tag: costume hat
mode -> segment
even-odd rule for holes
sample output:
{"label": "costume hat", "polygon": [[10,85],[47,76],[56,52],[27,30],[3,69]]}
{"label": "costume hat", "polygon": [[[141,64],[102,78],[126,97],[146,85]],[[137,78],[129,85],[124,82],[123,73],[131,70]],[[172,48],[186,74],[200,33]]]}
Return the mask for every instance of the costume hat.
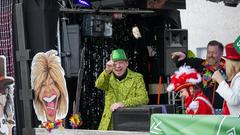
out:
{"label": "costume hat", "polygon": [[125,53],[123,49],[115,49],[117,50],[113,50],[112,53],[112,60],[114,61],[123,60],[127,60],[126,54]]}
{"label": "costume hat", "polygon": [[226,56],[223,56],[226,58],[232,60],[240,60],[240,54],[238,54],[236,50],[233,46],[233,43],[229,43],[231,44],[228,44],[225,46]]}
{"label": "costume hat", "polygon": [[171,82],[169,86],[167,87],[167,91],[169,91],[169,92],[173,90],[176,92],[184,88],[187,88],[193,85],[195,85],[201,82],[201,76],[195,69],[190,67],[191,66],[187,66],[183,65],[185,66],[181,66],[178,71],[174,71],[176,72],[171,76]]}
{"label": "costume hat", "polygon": [[14,80],[13,78],[6,75],[6,57],[4,55],[0,55],[0,90],[3,89],[4,89],[10,85],[13,84]]}
{"label": "costume hat", "polygon": [[187,53],[187,57],[190,58],[195,58],[197,56],[190,50],[188,50]]}

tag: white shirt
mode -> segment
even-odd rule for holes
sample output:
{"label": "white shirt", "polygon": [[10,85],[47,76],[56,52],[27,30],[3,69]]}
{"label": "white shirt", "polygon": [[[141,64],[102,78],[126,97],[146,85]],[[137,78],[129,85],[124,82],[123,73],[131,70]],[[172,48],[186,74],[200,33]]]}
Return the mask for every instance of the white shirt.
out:
{"label": "white shirt", "polygon": [[227,103],[227,105],[231,115],[240,115],[240,72],[236,74],[232,80],[230,86],[228,85],[226,81],[222,81],[219,85],[216,91],[222,96]]}

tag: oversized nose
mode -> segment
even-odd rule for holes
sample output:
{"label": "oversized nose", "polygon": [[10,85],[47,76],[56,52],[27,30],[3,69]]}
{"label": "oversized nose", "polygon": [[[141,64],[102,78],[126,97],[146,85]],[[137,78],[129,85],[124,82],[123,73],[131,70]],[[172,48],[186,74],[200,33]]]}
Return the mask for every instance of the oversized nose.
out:
{"label": "oversized nose", "polygon": [[50,92],[51,94],[52,89],[51,85],[47,85],[45,91],[45,92],[49,94]]}

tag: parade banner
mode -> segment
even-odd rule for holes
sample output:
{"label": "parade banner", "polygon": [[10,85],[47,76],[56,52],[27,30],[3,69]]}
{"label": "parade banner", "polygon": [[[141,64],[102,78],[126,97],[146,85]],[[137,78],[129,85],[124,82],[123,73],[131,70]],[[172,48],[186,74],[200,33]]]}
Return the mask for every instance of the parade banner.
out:
{"label": "parade banner", "polygon": [[174,114],[154,114],[151,116],[150,135],[240,135],[240,117],[238,116],[233,116],[213,115],[194,115]]}

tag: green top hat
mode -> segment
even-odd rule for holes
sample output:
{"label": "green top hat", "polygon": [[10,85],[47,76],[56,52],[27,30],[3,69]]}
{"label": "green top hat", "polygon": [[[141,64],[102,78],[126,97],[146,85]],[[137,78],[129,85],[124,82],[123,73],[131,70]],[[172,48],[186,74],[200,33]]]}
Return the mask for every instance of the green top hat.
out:
{"label": "green top hat", "polygon": [[112,53],[112,60],[114,61],[123,60],[127,60],[126,54],[125,53],[123,49],[115,49],[117,50],[113,50]]}

